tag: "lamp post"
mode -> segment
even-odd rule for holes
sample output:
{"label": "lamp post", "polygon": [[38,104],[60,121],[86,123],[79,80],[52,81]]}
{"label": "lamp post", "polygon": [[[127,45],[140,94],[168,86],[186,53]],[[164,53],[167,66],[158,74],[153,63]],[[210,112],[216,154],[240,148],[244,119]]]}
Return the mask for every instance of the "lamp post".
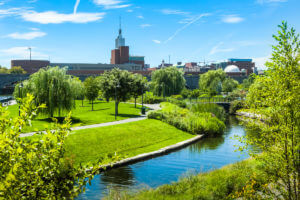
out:
{"label": "lamp post", "polygon": [[117,118],[117,88],[121,88],[120,87],[119,81],[116,85],[115,90],[115,121]]}
{"label": "lamp post", "polygon": [[[21,82],[18,88],[19,95],[19,99],[21,99],[21,88],[23,87],[23,83]],[[20,101],[19,103],[19,118],[20,116]]]}

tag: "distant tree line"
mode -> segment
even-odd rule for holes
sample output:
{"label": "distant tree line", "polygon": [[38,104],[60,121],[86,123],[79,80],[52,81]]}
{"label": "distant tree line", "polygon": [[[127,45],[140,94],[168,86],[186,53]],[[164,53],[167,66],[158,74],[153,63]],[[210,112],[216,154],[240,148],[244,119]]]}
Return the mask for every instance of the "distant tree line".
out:
{"label": "distant tree line", "polygon": [[15,66],[10,69],[5,68],[7,67],[2,67],[0,64],[0,74],[25,74],[27,73],[23,68],[19,66]]}

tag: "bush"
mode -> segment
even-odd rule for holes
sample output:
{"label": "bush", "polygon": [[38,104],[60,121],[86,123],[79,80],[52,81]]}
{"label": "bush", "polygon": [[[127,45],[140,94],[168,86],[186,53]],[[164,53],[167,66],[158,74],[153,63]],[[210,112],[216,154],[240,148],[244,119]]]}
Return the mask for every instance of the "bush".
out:
{"label": "bush", "polygon": [[217,118],[212,114],[207,112],[205,113],[194,113],[189,110],[170,103],[161,103],[162,110],[157,111],[153,111],[149,113],[148,118],[161,120],[182,130],[193,134],[197,134],[214,135],[222,133],[225,129],[225,125],[222,121]]}
{"label": "bush", "polygon": [[187,107],[187,105],[186,101],[182,100],[180,100],[172,98],[168,98],[167,101],[180,107],[185,108]]}
{"label": "bush", "polygon": [[240,100],[236,100],[232,102],[231,101],[229,112],[231,114],[235,114],[237,110],[244,108],[245,104],[244,101]]}
{"label": "bush", "polygon": [[222,121],[225,121],[226,115],[226,113],[223,107],[216,104],[210,103],[200,103],[196,104],[191,104],[190,106],[190,110],[193,112],[201,113],[206,112],[214,114],[216,117]]}

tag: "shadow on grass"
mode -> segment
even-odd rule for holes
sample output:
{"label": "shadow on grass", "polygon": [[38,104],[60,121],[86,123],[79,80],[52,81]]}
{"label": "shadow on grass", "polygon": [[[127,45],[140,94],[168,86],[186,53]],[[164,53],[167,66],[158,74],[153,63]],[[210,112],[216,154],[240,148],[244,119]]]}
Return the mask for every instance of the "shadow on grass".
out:
{"label": "shadow on grass", "polygon": [[[45,118],[43,119],[34,119],[37,121],[46,122],[51,123],[55,121],[51,118]],[[74,117],[73,117],[71,117],[72,124],[77,123],[83,122],[78,118]],[[58,123],[62,124],[64,121],[65,117],[52,117],[56,119],[57,119]]]}
{"label": "shadow on grass", "polygon": [[108,110],[111,108],[103,108],[99,109],[95,109],[92,111],[93,110],[89,110],[93,112],[95,111],[99,111]]}
{"label": "shadow on grass", "polygon": [[[131,118],[141,117],[139,116],[141,115],[130,114],[118,114],[118,117]],[[115,115],[113,114],[109,114],[113,116]]]}

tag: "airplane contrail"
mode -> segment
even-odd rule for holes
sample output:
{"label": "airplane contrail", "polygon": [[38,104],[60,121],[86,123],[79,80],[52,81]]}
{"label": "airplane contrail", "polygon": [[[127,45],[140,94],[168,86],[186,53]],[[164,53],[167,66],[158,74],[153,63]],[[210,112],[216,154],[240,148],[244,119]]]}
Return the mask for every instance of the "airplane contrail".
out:
{"label": "airplane contrail", "polygon": [[72,13],[76,14],[77,13],[77,9],[79,5],[80,1],[81,0],[76,0],[76,2],[74,8],[74,12]]}
{"label": "airplane contrail", "polygon": [[197,17],[196,17],[191,21],[182,27],[175,31],[175,33],[167,39],[164,43],[166,43],[170,41],[182,31],[187,28],[194,23],[201,19],[203,17],[211,15],[207,13],[203,14],[202,14]]}

